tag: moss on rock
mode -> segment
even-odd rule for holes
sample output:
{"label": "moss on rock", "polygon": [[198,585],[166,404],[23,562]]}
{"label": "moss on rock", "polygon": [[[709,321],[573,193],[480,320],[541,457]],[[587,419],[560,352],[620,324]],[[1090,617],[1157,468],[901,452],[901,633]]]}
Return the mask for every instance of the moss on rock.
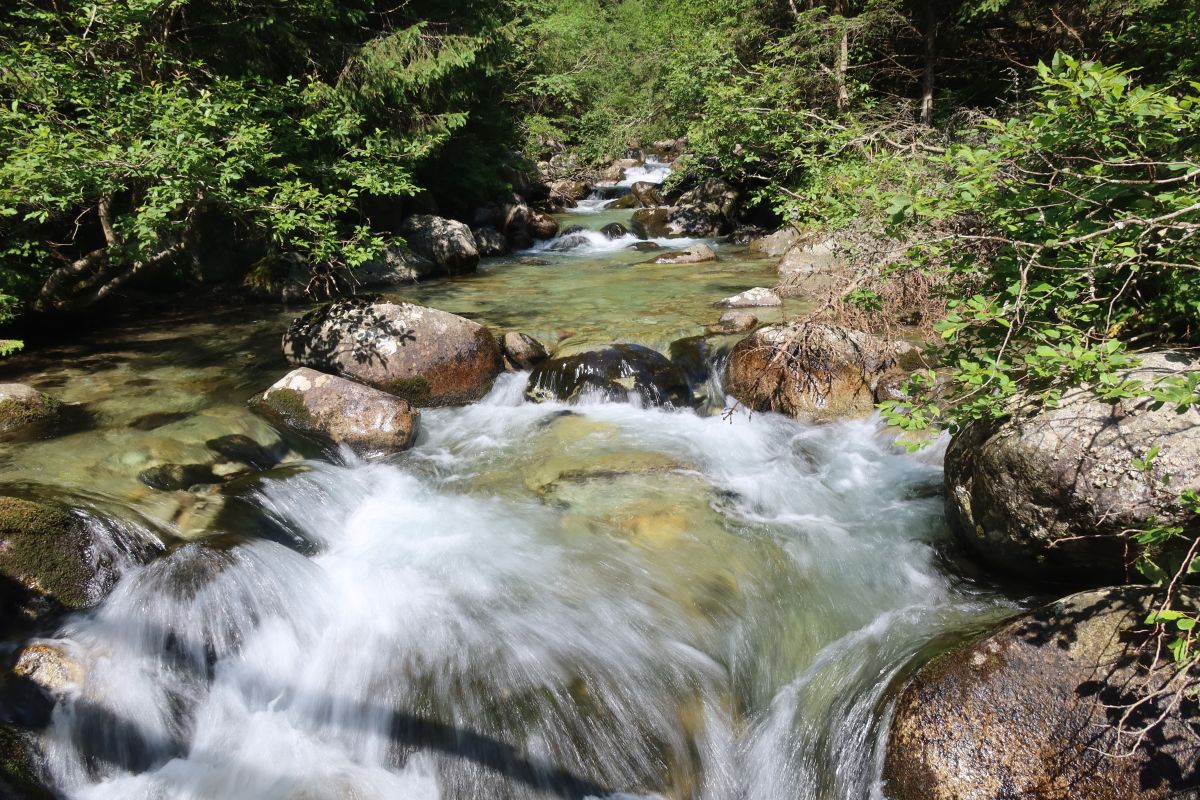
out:
{"label": "moss on rock", "polygon": [[93,575],[83,524],[70,511],[58,505],[0,495],[0,573],[9,579],[0,589],[0,595],[11,602],[27,601],[30,595],[47,599],[53,604],[68,609],[80,608],[88,604],[90,583]]}
{"label": "moss on rock", "polygon": [[29,736],[11,724],[0,724],[0,796],[8,796],[26,798],[30,800],[49,800],[55,796],[43,783],[38,765],[39,758],[34,745]]}
{"label": "moss on rock", "polygon": [[29,397],[5,397],[0,400],[0,433],[8,433],[51,421],[59,415],[62,409],[62,402],[42,392]]}
{"label": "moss on rock", "polygon": [[380,387],[383,391],[403,399],[415,406],[428,406],[433,404],[433,396],[432,389],[428,380],[421,375],[403,378],[398,378],[387,382],[384,386]]}

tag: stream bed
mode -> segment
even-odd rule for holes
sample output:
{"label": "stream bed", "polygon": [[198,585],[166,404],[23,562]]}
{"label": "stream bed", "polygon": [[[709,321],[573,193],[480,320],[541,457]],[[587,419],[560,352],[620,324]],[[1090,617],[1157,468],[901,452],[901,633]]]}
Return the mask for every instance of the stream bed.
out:
{"label": "stream bed", "polygon": [[[416,447],[387,461],[311,451],[247,411],[246,401],[286,372],[278,338],[298,310],[252,307],[162,318],[100,332],[85,345],[56,347],[14,361],[5,374],[85,407],[91,423],[75,434],[0,449],[0,480],[51,487],[127,513],[129,524],[165,543],[162,556],[128,569],[101,606],[67,619],[51,637],[81,665],[78,679],[55,709],[43,740],[49,777],[62,795],[80,800],[342,800],[543,797],[858,800],[885,796],[879,782],[890,700],[914,663],[1015,612],[1009,599],[954,574],[941,504],[941,443],[907,455],[877,418],[818,426],[774,415],[645,408],[630,403],[526,403],[523,373],[503,374],[487,398],[466,408],[424,410]],[[773,264],[720,244],[715,264],[645,265],[650,255],[590,236],[588,245],[561,253],[545,247],[482,264],[479,274],[406,288],[397,296],[540,337],[567,354],[619,341],[661,348],[716,321],[714,300],[775,281]],[[209,441],[232,433],[287,451],[283,466],[241,482],[235,510],[226,493],[156,491],[137,478],[150,466],[201,458]],[[596,210],[563,219],[596,230],[629,214]],[[803,308],[791,299],[764,322]]]}

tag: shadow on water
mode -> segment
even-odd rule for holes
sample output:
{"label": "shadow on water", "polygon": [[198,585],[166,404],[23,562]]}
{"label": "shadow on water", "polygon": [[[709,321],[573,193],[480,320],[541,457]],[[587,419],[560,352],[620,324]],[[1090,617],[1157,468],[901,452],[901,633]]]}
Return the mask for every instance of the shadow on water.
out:
{"label": "shadow on water", "polygon": [[[327,729],[340,725],[344,729],[350,720],[358,721],[362,733],[374,732],[376,720],[389,719],[384,734],[406,755],[429,752],[473,763],[503,778],[549,796],[579,800],[587,796],[606,797],[613,792],[596,782],[554,765],[526,755],[507,742],[473,730],[386,707],[312,694],[256,678],[239,677],[239,685],[248,697],[286,699],[289,709],[306,709],[311,722]],[[81,700],[57,709],[72,718],[71,743],[95,778],[117,769],[135,774],[155,771],[173,759],[188,757],[189,747],[185,733],[191,721],[178,719],[177,732],[166,734],[153,732],[103,706]],[[45,728],[55,715],[55,700],[30,679],[9,673],[0,702],[0,724],[33,733]],[[222,770],[269,783],[280,776],[271,775],[235,756],[222,754]],[[197,680],[211,681],[211,665],[198,667],[188,658],[171,659],[172,669],[192,670]],[[170,781],[169,775],[158,775],[163,781]],[[170,641],[174,634],[167,633],[163,640]]]}

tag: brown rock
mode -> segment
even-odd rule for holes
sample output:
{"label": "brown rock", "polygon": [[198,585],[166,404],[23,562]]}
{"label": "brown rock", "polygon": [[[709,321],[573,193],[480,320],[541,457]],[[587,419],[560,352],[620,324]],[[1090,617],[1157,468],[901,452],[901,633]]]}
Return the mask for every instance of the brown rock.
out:
{"label": "brown rock", "polygon": [[656,208],[640,209],[634,212],[630,225],[633,232],[641,239],[649,239],[662,238],[668,236],[667,220],[669,209],[660,207]]}
{"label": "brown rock", "polygon": [[501,341],[501,348],[505,358],[512,367],[519,370],[529,369],[546,360],[549,356],[543,344],[535,338],[522,332],[510,331],[504,335]]}
{"label": "brown rock", "polygon": [[632,195],[637,201],[640,206],[644,208],[651,208],[664,205],[665,202],[660,191],[659,185],[651,182],[641,181],[632,184],[630,190]]}
{"label": "brown rock", "polygon": [[504,232],[515,240],[521,234],[537,239],[545,240],[553,238],[558,232],[559,228],[558,223],[551,215],[523,205],[513,207],[508,211],[503,228]]}
{"label": "brown rock", "polygon": [[[1200,795],[1200,740],[1194,727],[1200,723],[1193,701],[1166,714],[1163,727],[1130,756],[1117,757],[1132,745],[1132,737],[1117,738],[1113,723],[1126,704],[1160,686],[1173,669],[1168,662],[1152,675],[1145,671],[1147,634],[1138,630],[1156,596],[1152,589],[1124,587],[1076,594],[1025,615],[980,642],[932,661],[904,690],[896,705],[885,764],[885,793],[892,800],[1000,800],[1005,797],[1038,800],[1196,800]],[[1133,724],[1142,724],[1167,711],[1167,696],[1149,703]]]}
{"label": "brown rock", "polygon": [[751,330],[757,325],[759,321],[756,315],[748,310],[736,309],[725,312],[719,319],[718,323],[709,327],[709,331],[713,333],[739,333]]}
{"label": "brown rock", "polygon": [[500,350],[492,334],[480,324],[443,311],[407,303],[374,302],[358,299],[325,305],[295,320],[284,335],[283,348],[289,363],[347,377],[405,399],[416,406],[443,405],[471,402],[486,394],[503,365]]}
{"label": "brown rock", "polygon": [[12,672],[21,678],[31,682],[49,696],[58,697],[65,695],[82,684],[84,677],[84,668],[61,647],[49,642],[41,642],[35,641],[23,647],[18,653]]}
{"label": "brown rock", "polygon": [[774,411],[797,417],[812,417],[823,419],[865,416],[875,410],[874,387],[881,377],[897,367],[898,361],[912,350],[911,346],[883,340],[866,333],[817,322],[802,322],[763,327],[743,340],[733,349],[726,371],[726,389],[751,410]]}
{"label": "brown rock", "polygon": [[711,247],[702,244],[686,249],[669,252],[657,257],[648,263],[657,264],[690,264],[717,261],[717,256]]}
{"label": "brown rock", "polygon": [[256,407],[262,412],[294,429],[320,437],[339,444],[346,444],[359,453],[395,453],[411,447],[416,436],[419,415],[406,400],[343,378],[318,372],[308,368],[298,368],[271,386],[256,402]]}

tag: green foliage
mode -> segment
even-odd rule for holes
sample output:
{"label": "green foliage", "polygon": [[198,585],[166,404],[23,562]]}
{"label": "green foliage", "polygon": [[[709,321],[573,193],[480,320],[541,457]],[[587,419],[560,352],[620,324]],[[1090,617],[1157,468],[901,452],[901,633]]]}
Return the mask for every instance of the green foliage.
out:
{"label": "green foliage", "polygon": [[622,0],[613,4],[594,0],[536,0],[530,4],[528,26],[522,30],[522,60],[527,66],[520,80],[529,155],[542,156],[555,144],[569,144],[593,159],[616,156],[633,142],[681,137],[690,121],[700,117],[708,91],[731,75],[742,55],[751,52],[762,42],[772,10],[770,5],[741,0]]}
{"label": "green foliage", "polygon": [[21,0],[0,15],[0,300],[11,315],[15,297],[48,310],[72,310],[102,299],[133,276],[181,262],[202,215],[236,219],[277,252],[303,252],[315,263],[355,266],[370,258],[381,247],[380,233],[362,211],[367,201],[412,195],[420,188],[415,175],[475,119],[480,86],[498,78],[488,70],[507,53],[499,9],[488,6],[459,31],[443,26],[432,34],[428,18],[409,22],[367,0],[342,4],[325,0],[166,0],[71,0],[48,10],[32,0]]}
{"label": "green foliage", "polygon": [[[1122,378],[1121,371],[1137,364],[1128,343],[1193,342],[1200,336],[1200,245],[1195,233],[1200,227],[1200,87],[1139,86],[1126,71],[1060,55],[1038,68],[1040,79],[1030,108],[1005,120],[989,119],[980,124],[980,142],[953,147],[943,161],[950,176],[923,204],[895,203],[894,224],[920,232],[953,219],[959,230],[913,250],[918,262],[943,265],[953,297],[947,319],[938,326],[949,382],[941,388],[938,418],[953,429],[971,420],[1004,417],[1015,394],[1052,405],[1067,388],[1088,382],[1112,400],[1148,391]],[[1153,387],[1159,400],[1185,406],[1195,401],[1196,381]],[[925,423],[904,418],[902,406],[891,405],[894,420],[910,428]]]}
{"label": "green foliage", "polygon": [[1144,623],[1157,626],[1177,667],[1182,670],[1193,669],[1200,665],[1200,649],[1197,645],[1197,633],[1200,622],[1200,610],[1181,602],[1174,589],[1181,579],[1192,580],[1200,573],[1200,535],[1196,530],[1195,520],[1200,520],[1200,494],[1194,491],[1184,491],[1179,497],[1178,504],[1185,517],[1194,521],[1189,525],[1157,525],[1152,518],[1145,529],[1135,533],[1134,540],[1141,549],[1136,564],[1139,572],[1154,584],[1168,587],[1167,599],[1159,609],[1148,615]]}

